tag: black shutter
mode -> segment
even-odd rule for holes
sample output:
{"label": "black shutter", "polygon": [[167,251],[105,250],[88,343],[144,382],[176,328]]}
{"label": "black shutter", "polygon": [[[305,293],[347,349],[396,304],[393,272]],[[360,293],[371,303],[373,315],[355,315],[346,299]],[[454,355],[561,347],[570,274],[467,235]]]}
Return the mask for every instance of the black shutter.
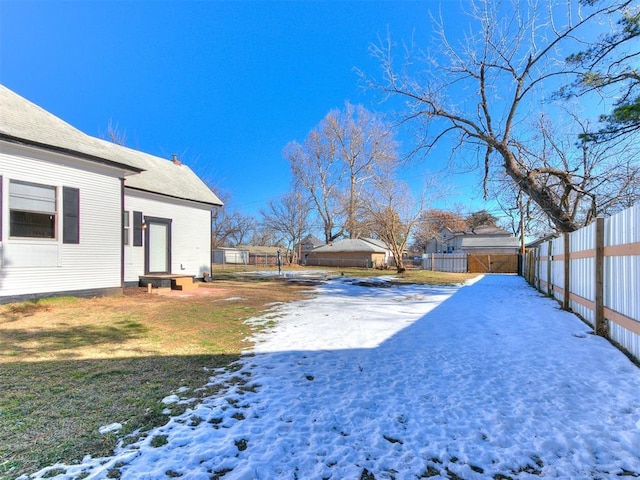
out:
{"label": "black shutter", "polygon": [[3,186],[3,178],[0,174],[0,241],[2,241],[2,228],[3,222],[2,224],[3,214],[3,205],[2,201],[3,195],[2,196]]}
{"label": "black shutter", "polygon": [[63,243],[68,244],[79,244],[79,210],[80,206],[79,189],[68,187],[63,187]]}
{"label": "black shutter", "polygon": [[134,211],[133,214],[133,246],[143,246],[143,230],[142,226],[143,222],[143,216],[142,212]]}

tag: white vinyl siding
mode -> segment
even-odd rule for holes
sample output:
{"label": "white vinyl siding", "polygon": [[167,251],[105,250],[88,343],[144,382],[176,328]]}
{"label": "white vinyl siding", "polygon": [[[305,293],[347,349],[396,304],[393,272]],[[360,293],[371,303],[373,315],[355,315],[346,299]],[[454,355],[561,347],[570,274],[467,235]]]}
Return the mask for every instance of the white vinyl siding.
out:
{"label": "white vinyl siding", "polygon": [[[130,212],[135,211],[143,212],[143,216],[164,218],[172,220],[171,257],[170,273],[190,275],[201,277],[204,272],[210,272],[211,246],[211,206],[189,201],[174,199],[156,194],[129,189],[125,189],[125,209]],[[145,246],[137,246],[130,245],[125,246],[125,282],[137,282],[139,276],[144,275],[144,260]]]}
{"label": "white vinyl siding", "polygon": [[[118,288],[121,284],[122,205],[121,200],[121,171],[60,155],[41,151],[34,148],[3,144],[0,153],[0,171],[3,183],[2,248],[0,258],[0,296],[28,295],[41,293]],[[44,178],[47,185],[54,187],[59,212],[56,219],[56,231],[62,233],[62,217],[60,207],[62,203],[63,187],[72,187],[78,190],[81,198],[79,216],[80,243],[76,244],[64,244],[61,233],[54,238],[9,238],[9,219],[10,187],[16,182],[42,184]],[[49,200],[35,203],[40,205],[51,204]]]}

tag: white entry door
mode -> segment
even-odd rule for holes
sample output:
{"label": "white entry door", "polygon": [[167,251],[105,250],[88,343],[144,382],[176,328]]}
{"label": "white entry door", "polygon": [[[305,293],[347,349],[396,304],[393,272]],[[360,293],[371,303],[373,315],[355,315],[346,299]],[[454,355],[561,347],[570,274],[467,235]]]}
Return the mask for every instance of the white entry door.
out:
{"label": "white entry door", "polygon": [[145,217],[146,229],[146,238],[145,273],[148,274],[167,274],[171,273],[171,219],[158,218],[154,217]]}

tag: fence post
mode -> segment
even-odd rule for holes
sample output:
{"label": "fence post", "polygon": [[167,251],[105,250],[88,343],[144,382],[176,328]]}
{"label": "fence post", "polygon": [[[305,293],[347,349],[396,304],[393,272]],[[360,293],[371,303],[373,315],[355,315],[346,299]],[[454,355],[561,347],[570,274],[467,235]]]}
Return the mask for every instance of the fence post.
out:
{"label": "fence post", "polygon": [[564,310],[569,310],[570,290],[570,247],[569,240],[570,238],[569,233],[565,232],[563,235],[564,243],[564,284],[563,307]]}
{"label": "fence post", "polygon": [[431,271],[435,271],[435,266],[434,253],[432,253],[431,256]]}
{"label": "fence post", "polygon": [[535,252],[536,250],[535,259],[534,257],[535,269],[535,274],[534,272],[536,283],[535,281],[535,286],[538,291],[541,291],[540,274],[540,248],[536,246]]}
{"label": "fence post", "polygon": [[553,295],[552,280],[552,264],[553,240],[548,241],[547,264],[547,295]]}
{"label": "fence post", "polygon": [[604,316],[604,218],[596,218],[595,239],[596,252],[595,259],[595,334],[608,338],[608,331]]}

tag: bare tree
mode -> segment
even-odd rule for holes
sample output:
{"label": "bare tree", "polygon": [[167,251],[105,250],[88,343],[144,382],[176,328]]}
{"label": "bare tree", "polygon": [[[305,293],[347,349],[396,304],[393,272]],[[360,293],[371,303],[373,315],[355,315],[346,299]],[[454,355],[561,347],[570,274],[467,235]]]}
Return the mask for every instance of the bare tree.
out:
{"label": "bare tree", "polygon": [[303,144],[292,142],[285,148],[284,154],[290,163],[296,189],[307,191],[316,212],[322,222],[326,244],[331,242],[343,234],[342,221],[340,215],[341,209],[339,201],[339,184],[342,174],[341,166],[335,154],[336,147],[326,131],[326,126],[322,123],[309,133]]}
{"label": "bare tree", "polygon": [[258,224],[256,228],[252,233],[247,243],[248,245],[261,246],[278,246],[282,244],[283,240],[279,234],[271,229],[260,224]]}
{"label": "bare tree", "polygon": [[232,246],[232,242],[231,240],[235,227],[233,221],[233,217],[229,215],[226,207],[221,207],[212,211],[212,247],[219,247]]}
{"label": "bare tree", "polygon": [[[556,148],[552,159],[545,156],[550,146],[542,137],[533,135],[529,119],[537,117],[536,111],[555,111],[548,99],[559,83],[575,73],[561,55],[562,49],[575,48],[576,42],[589,37],[589,32],[600,20],[619,13],[630,4],[628,0],[589,1],[566,0],[562,9],[552,0],[545,3],[514,1],[507,12],[505,3],[486,0],[469,2],[468,18],[472,27],[462,44],[451,44],[442,21],[438,27],[439,40],[438,57],[427,56],[417,63],[415,54],[409,51],[405,64],[399,67],[393,59],[394,48],[390,39],[372,49],[383,67],[383,78],[369,83],[390,96],[404,99],[408,106],[404,120],[424,120],[424,140],[418,147],[429,149],[444,137],[453,134],[459,147],[472,147],[483,159],[486,197],[489,179],[495,170],[503,172],[513,184],[515,189],[523,192],[544,211],[558,231],[572,231],[589,222],[593,215],[577,213],[590,211],[593,197],[585,193],[582,184],[585,176],[592,175],[596,184],[614,171],[592,170],[589,174],[582,170],[576,175],[576,163],[585,162],[578,156],[562,157]],[[614,170],[616,174],[627,165],[616,164]]]}
{"label": "bare tree", "polygon": [[230,247],[239,245],[249,238],[256,227],[256,220],[251,216],[242,214],[238,211],[233,209],[230,194],[223,192],[219,192],[219,197],[223,200],[224,206],[216,209],[212,212],[212,243],[213,247]]}
{"label": "bare tree", "polygon": [[100,137],[108,139],[109,141],[118,145],[124,146],[126,143],[126,130],[123,130],[120,128],[118,123],[113,124],[111,118],[108,122],[106,134],[100,132]]}
{"label": "bare tree", "polygon": [[423,197],[419,202],[415,202],[407,185],[403,182],[398,181],[388,177],[378,177],[373,188],[368,195],[368,201],[362,204],[363,218],[368,230],[372,232],[388,246],[394,256],[397,272],[402,274],[406,271],[403,256],[412,233],[421,217],[423,204]]}
{"label": "bare tree", "polygon": [[[285,241],[288,250],[296,254],[293,250],[294,246],[300,243],[302,239],[309,231],[309,218],[310,210],[308,197],[304,196],[301,192],[293,191],[278,199],[270,201],[267,208],[260,211],[262,218],[261,224],[269,230],[279,233]],[[295,262],[295,257],[289,260]]]}
{"label": "bare tree", "polygon": [[[640,167],[638,146],[634,139],[623,136],[611,137],[607,143],[589,141],[591,126],[576,116],[566,112],[565,118],[571,120],[560,129],[558,122],[552,123],[544,114],[538,117],[532,127],[532,139],[537,149],[521,147],[519,151],[521,161],[527,168],[538,172],[538,180],[556,193],[556,198],[560,206],[570,219],[581,224],[588,224],[599,215],[609,215],[633,205],[640,197]],[[547,222],[543,221],[540,214],[546,214],[539,205],[532,205],[526,193],[519,189],[514,189],[511,181],[509,188],[501,181],[502,185],[498,189],[498,197],[509,197],[514,201],[518,196],[523,206],[528,206],[523,210],[532,217],[523,219],[525,227],[534,225],[538,228]],[[545,168],[566,171],[566,177],[571,179],[571,185],[563,184],[557,180],[557,175],[545,173]],[[510,188],[515,192],[510,195],[504,192]],[[549,225],[546,230],[553,230],[554,225]],[[512,209],[516,205],[512,201]]]}
{"label": "bare tree", "polygon": [[383,176],[397,165],[396,143],[390,126],[383,121],[380,116],[370,112],[362,106],[354,106],[346,102],[344,110],[331,110],[306,138],[303,145],[293,141],[285,148],[285,156],[290,162],[294,179],[297,185],[308,192],[315,209],[323,223],[325,241],[329,243],[347,232],[350,238],[357,238],[360,234],[357,216],[365,189],[375,177]]}
{"label": "bare tree", "polygon": [[540,208],[535,204],[521,191],[513,189],[511,185],[504,183],[503,188],[499,188],[494,199],[497,203],[502,213],[502,223],[506,224],[504,228],[520,238],[521,242],[528,237],[539,238],[553,231],[553,227],[550,223],[548,218]]}
{"label": "bare tree", "polygon": [[357,238],[359,234],[357,214],[362,198],[362,193],[369,182],[376,176],[385,175],[396,166],[398,157],[396,151],[397,146],[392,134],[391,127],[382,121],[380,117],[361,106],[355,107],[346,101],[344,111],[332,111],[325,118],[328,127],[327,132],[335,143],[337,147],[337,154],[342,162],[345,180],[347,184],[343,190],[346,194],[343,200],[343,206],[345,213],[345,221],[344,230],[348,232],[350,238]]}
{"label": "bare tree", "polygon": [[414,245],[417,250],[424,251],[426,247],[431,241],[436,240],[440,242],[444,240],[444,233],[448,231],[450,232],[463,231],[467,228],[467,224],[462,216],[454,212],[450,212],[436,209],[430,209],[422,212],[414,234]]}
{"label": "bare tree", "polygon": [[497,226],[498,218],[496,217],[486,210],[482,210],[475,212],[471,213],[465,220],[467,227],[472,230],[480,226]]}
{"label": "bare tree", "polygon": [[254,216],[243,214],[236,210],[231,216],[231,223],[233,227],[230,232],[229,240],[234,246],[246,244],[257,227],[257,222]]}

